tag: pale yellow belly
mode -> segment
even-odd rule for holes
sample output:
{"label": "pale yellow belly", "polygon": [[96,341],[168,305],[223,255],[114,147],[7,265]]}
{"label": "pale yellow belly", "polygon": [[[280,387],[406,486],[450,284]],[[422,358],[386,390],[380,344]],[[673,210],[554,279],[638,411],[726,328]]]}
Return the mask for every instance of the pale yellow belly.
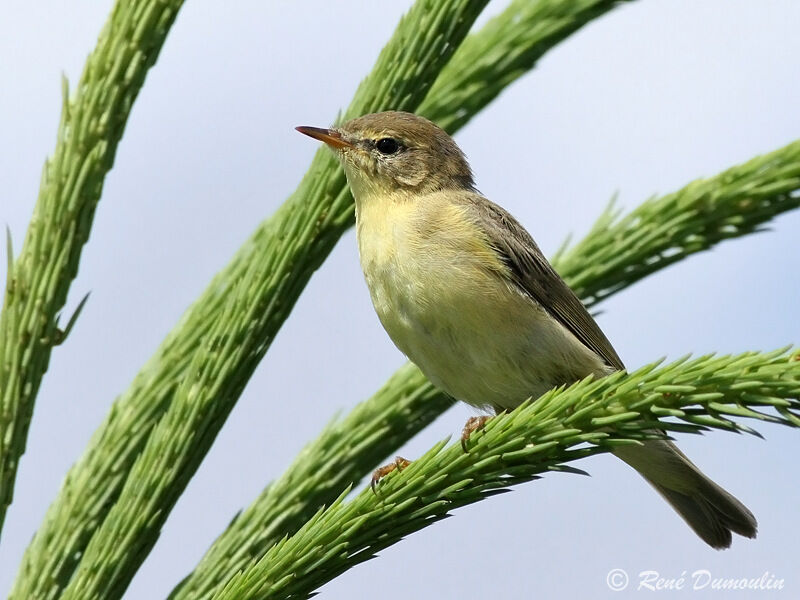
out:
{"label": "pale yellow belly", "polygon": [[362,263],[374,306],[384,327],[398,348],[425,373],[430,380],[453,397],[478,407],[513,408],[529,397],[537,397],[552,387],[576,381],[588,375],[609,372],[600,359],[530,299],[502,281],[497,275],[477,267],[474,256],[454,248],[409,246],[396,239],[390,249],[378,247],[388,239],[382,235],[379,242],[358,231]]}

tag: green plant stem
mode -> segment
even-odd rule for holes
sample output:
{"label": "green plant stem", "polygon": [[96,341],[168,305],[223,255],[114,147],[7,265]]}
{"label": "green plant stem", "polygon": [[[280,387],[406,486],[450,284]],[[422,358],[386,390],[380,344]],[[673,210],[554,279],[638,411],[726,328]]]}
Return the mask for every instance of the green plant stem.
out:
{"label": "green plant stem", "polygon": [[712,429],[753,432],[739,420],[747,417],[800,428],[800,353],[782,350],[767,354],[753,352],[737,356],[686,358],[660,368],[657,362],[630,374],[618,373],[599,380],[588,379],[571,386],[550,391],[537,400],[490,421],[485,430],[472,436],[466,454],[458,443],[441,442],[401,472],[387,476],[374,495],[368,487],[349,502],[343,501],[347,490],[328,508],[320,511],[294,534],[273,546],[260,561],[234,575],[221,591],[212,597],[216,600],[259,600],[309,597],[323,584],[386,547],[448,515],[452,510],[475,502],[550,471],[580,472],[567,464],[587,456],[657,436],[654,430],[697,432]]}
{"label": "green plant stem", "polygon": [[631,0],[537,0],[515,0],[501,13],[492,19],[479,31],[466,39],[444,70],[417,111],[450,132],[457,131],[512,83],[536,66],[537,62],[546,52],[590,22],[603,15],[619,4]]}
{"label": "green plant stem", "polygon": [[236,517],[223,534],[216,540],[195,569],[169,596],[171,600],[209,599],[236,573],[261,558],[268,549],[284,536],[293,534],[324,505],[333,502],[338,496],[375,467],[374,454],[385,456],[429,424],[437,416],[454,402],[428,382],[415,366],[409,363],[398,371],[369,401],[360,403],[345,419],[335,421],[325,428],[318,438],[302,451],[284,475],[268,486],[250,506]]}
{"label": "green plant stem", "polygon": [[731,168],[714,177],[693,181],[683,188],[660,198],[648,200],[623,217],[612,203],[581,242],[567,252],[565,247],[553,259],[553,264],[587,305],[593,305],[619,290],[690,255],[710,248],[719,242],[763,230],[763,225],[778,215],[800,206],[800,140]]}
{"label": "green plant stem", "polygon": [[9,263],[3,309],[0,319],[0,529],[13,496],[13,488],[19,459],[24,451],[35,400],[53,348],[64,341],[65,334],[59,330],[59,314],[65,304],[70,286],[77,273],[82,248],[87,240],[105,177],[111,167],[131,109],[149,69],[154,63],[182,1],[139,0],[135,2],[118,2],[100,35],[96,48],[89,57],[72,99],[64,79],[62,115],[54,154],[44,165],[37,203],[18,259],[12,261],[10,235],[8,242]]}
{"label": "green plant stem", "polygon": [[[318,268],[342,233],[353,223],[352,201],[340,171],[328,153],[319,153],[297,191],[272,218],[262,223],[225,269],[217,275],[140,372],[130,387],[117,401],[78,462],[71,470],[26,553],[11,598],[54,598],[67,583],[92,536],[117,499],[129,473],[154,428],[174,396],[208,330],[209,323],[216,323],[234,286],[244,277],[250,263],[262,264],[257,280],[249,283],[261,292],[255,303],[259,311],[259,324],[248,332],[247,342],[256,353],[240,355],[245,364],[230,366],[241,374],[251,370],[269,345],[314,270]],[[364,82],[348,115],[389,108],[414,109],[434,77],[435,71],[411,73],[415,66],[401,60],[389,65],[382,81]],[[503,42],[505,36],[532,26],[532,20],[556,18],[569,30],[577,29],[595,15],[586,6],[613,7],[616,1],[550,0],[531,3],[543,7],[540,13],[525,12],[527,20],[506,20],[507,28],[473,36],[487,51]],[[470,21],[456,18],[435,26],[447,30],[445,56],[459,45],[455,41]],[[536,50],[525,53],[530,67],[549,47],[546,40],[529,39]],[[467,109],[470,117],[484,106],[472,102]],[[425,24],[406,39],[406,45],[424,30]],[[248,313],[246,308],[232,320],[241,321]],[[511,78],[498,69],[498,77],[509,83]],[[485,73],[472,71],[472,77],[483,78]],[[519,76],[519,64],[514,64],[515,73]],[[552,44],[561,39],[550,35]],[[451,71],[451,78],[464,73]],[[470,12],[480,7],[472,2]],[[221,426],[221,417],[211,428]],[[400,81],[392,88],[392,77]],[[390,90],[390,97],[380,95]]]}
{"label": "green plant stem", "polygon": [[[623,217],[611,207],[600,217],[582,242],[562,250],[556,263],[566,279],[587,303],[605,298],[657,270],[725,239],[750,233],[775,216],[800,205],[800,141],[727,170],[711,178],[696,181],[671,194],[647,201]],[[356,484],[378,464],[451,406],[453,401],[433,387],[416,367],[407,363],[373,397],[358,405],[347,417],[329,425],[316,440],[304,449],[282,477],[271,483],[253,503],[240,514],[216,540],[196,568],[169,596],[174,600],[194,600],[210,598],[230,576],[252,564],[284,536],[292,535],[321,507],[331,503],[349,486]],[[613,261],[614,269],[603,267]]]}

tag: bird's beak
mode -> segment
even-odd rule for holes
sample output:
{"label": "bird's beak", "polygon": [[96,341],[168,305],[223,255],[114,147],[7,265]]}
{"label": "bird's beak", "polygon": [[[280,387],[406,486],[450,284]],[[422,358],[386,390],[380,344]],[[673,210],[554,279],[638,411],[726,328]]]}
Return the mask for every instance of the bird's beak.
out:
{"label": "bird's beak", "polygon": [[295,129],[299,132],[311,137],[319,140],[336,149],[352,148],[354,146],[351,143],[343,139],[340,133],[336,130],[305,126],[299,126]]}

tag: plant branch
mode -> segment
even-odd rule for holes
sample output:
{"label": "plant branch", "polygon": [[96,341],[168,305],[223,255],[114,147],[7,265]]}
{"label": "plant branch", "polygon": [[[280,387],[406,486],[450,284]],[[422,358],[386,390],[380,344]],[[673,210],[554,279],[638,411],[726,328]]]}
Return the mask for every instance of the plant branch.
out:
{"label": "plant branch", "polygon": [[433,386],[414,365],[409,363],[394,374],[370,400],[361,403],[342,420],[335,420],[323,430],[319,437],[302,450],[285,474],[267,487],[247,509],[238,514],[226,530],[214,543],[191,574],[184,579],[169,596],[170,600],[209,599],[236,573],[262,557],[266,551],[283,537],[293,534],[323,506],[332,502],[341,494],[375,467],[375,456],[386,456],[428,425],[437,416],[452,405],[453,401]]}
{"label": "plant branch", "polygon": [[349,502],[345,502],[346,489],[329,508],[319,511],[292,536],[277,543],[259,561],[233,576],[214,600],[262,600],[282,598],[309,598],[319,587],[355,565],[375,556],[376,552],[449,515],[452,510],[484,499],[549,471],[581,472],[568,464],[574,460],[658,436],[653,430],[700,432],[712,429],[754,432],[740,420],[746,417],[800,428],[800,353],[781,350],[766,354],[754,352],[736,356],[685,358],[665,366],[654,363],[629,374],[617,373],[598,380],[587,379],[569,387],[552,390],[536,400],[491,420],[482,433],[474,434],[466,454],[459,445],[442,441],[400,473],[391,474],[380,486],[376,496],[368,487]]}
{"label": "plant branch", "polygon": [[800,206],[800,139],[784,147],[731,168],[713,177],[694,181],[676,192],[646,201],[625,216],[611,204],[580,243],[567,251],[564,247],[553,259],[553,263],[588,306],[594,305],[616,291],[693,254],[708,249],[722,241],[765,230],[763,225],[778,215]]}
{"label": "plant branch", "polygon": [[541,57],[560,42],[586,25],[628,0],[537,0],[515,0],[501,13],[492,19],[478,32],[469,36],[446,67],[417,111],[450,132],[457,131],[512,83],[533,68]]}
{"label": "plant branch", "polygon": [[74,96],[69,98],[67,80],[63,79],[63,104],[55,151],[44,165],[38,199],[19,257],[13,262],[10,235],[6,238],[9,261],[3,308],[0,318],[0,530],[12,498],[18,462],[25,449],[28,430],[37,394],[54,346],[63,342],[66,334],[59,329],[60,312],[64,307],[70,286],[77,273],[82,248],[89,236],[95,210],[100,198],[105,177],[111,167],[131,109],[150,67],[154,64],[182,1],[140,0],[136,2],[118,2],[100,35],[96,48],[89,56]]}

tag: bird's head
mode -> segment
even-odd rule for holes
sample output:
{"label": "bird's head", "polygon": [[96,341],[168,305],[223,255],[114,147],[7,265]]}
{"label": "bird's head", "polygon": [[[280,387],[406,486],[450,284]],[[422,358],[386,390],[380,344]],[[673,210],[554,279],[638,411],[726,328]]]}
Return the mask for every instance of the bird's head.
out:
{"label": "bird's head", "polygon": [[343,165],[352,191],[357,201],[364,198],[392,195],[405,195],[411,197],[438,190],[453,189],[473,189],[472,173],[464,155],[449,135],[429,120],[407,112],[391,111],[366,115],[353,119],[338,127],[326,129],[305,126],[295,128],[300,132],[325,142],[335,153]]}

